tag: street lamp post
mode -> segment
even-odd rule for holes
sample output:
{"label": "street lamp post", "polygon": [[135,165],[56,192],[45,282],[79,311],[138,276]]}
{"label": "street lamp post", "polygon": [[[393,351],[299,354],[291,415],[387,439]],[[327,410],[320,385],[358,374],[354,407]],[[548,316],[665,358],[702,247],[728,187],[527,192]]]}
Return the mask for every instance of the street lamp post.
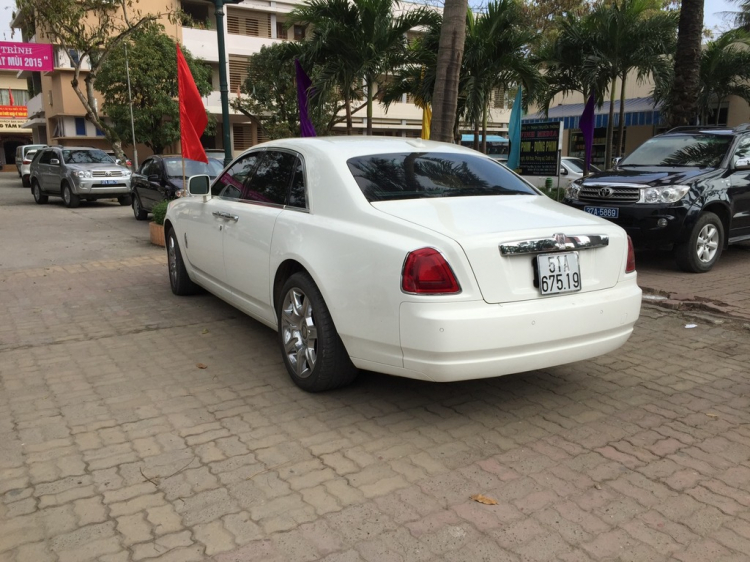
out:
{"label": "street lamp post", "polygon": [[226,57],[224,31],[224,5],[229,4],[237,4],[242,0],[214,0],[215,6],[215,15],[217,31],[219,58],[219,66],[220,88],[222,111],[223,137],[224,152],[225,156],[223,165],[227,166],[232,160],[231,142],[230,137],[228,86],[226,63]]}
{"label": "street lamp post", "polygon": [[131,128],[133,147],[134,154],[133,163],[133,169],[138,170],[138,157],[136,140],[134,126],[134,122],[132,98],[131,87],[127,49],[127,42],[124,43],[125,53],[125,62],[127,78],[128,94],[130,113]]}

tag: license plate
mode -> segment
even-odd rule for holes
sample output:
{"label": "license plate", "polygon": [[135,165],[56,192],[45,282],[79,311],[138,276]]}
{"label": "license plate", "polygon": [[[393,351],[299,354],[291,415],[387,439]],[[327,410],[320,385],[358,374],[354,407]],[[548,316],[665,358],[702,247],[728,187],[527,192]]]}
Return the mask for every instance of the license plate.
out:
{"label": "license plate", "polygon": [[102,185],[115,185],[120,182],[117,181],[119,180],[101,180],[100,183]]}
{"label": "license plate", "polygon": [[577,252],[567,252],[565,253],[542,254],[537,257],[537,263],[539,282],[539,287],[542,295],[549,295],[580,291],[581,289],[581,280],[578,256]]}
{"label": "license plate", "polygon": [[619,218],[619,208],[601,207],[587,206],[584,207],[584,211],[593,215],[605,218]]}

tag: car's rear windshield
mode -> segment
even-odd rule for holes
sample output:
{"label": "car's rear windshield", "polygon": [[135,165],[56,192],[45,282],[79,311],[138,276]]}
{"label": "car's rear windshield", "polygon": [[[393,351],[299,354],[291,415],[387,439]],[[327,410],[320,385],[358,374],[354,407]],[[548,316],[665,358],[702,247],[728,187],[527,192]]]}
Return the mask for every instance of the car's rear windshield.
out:
{"label": "car's rear windshield", "polygon": [[348,166],[362,192],[370,202],[392,200],[460,196],[486,196],[520,194],[537,195],[536,191],[503,166],[492,160],[468,154],[433,152],[413,152],[369,155],[352,158],[347,161]]}
{"label": "car's rear windshield", "polygon": [[621,161],[620,167],[634,166],[641,167],[718,167],[725,156],[732,142],[732,137],[728,135],[706,134],[697,133],[695,134],[681,134],[656,137],[646,141],[630,155]]}
{"label": "car's rear windshield", "polygon": [[[213,159],[208,158],[208,163],[187,159],[185,159],[185,169],[184,171],[185,177],[196,175],[208,175],[215,178],[222,170],[221,163]],[[181,178],[183,175],[183,164],[181,158],[169,158],[164,160],[166,165],[167,175],[172,178]]]}
{"label": "car's rear windshield", "polygon": [[114,160],[102,150],[63,150],[62,153],[64,162],[68,164],[105,163],[110,164],[114,163]]}

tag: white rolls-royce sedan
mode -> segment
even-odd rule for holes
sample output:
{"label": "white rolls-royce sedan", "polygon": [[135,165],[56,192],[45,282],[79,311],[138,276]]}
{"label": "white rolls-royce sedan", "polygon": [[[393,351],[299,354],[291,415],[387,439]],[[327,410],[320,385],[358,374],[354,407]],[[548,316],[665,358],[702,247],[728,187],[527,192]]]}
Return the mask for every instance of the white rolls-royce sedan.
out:
{"label": "white rolls-royce sedan", "polygon": [[610,352],[626,342],[640,313],[641,292],[637,284],[632,244],[622,229],[611,222],[556,203],[490,158],[459,146],[421,140],[348,136],[277,140],[258,145],[240,155],[210,184],[208,176],[192,176],[185,196],[170,202],[165,222],[170,282],[174,294],[187,295],[203,288],[277,331],[282,358],[293,381],[306,391],[322,391],[349,384],[360,369],[435,382],[459,381],[516,373],[578,361]]}

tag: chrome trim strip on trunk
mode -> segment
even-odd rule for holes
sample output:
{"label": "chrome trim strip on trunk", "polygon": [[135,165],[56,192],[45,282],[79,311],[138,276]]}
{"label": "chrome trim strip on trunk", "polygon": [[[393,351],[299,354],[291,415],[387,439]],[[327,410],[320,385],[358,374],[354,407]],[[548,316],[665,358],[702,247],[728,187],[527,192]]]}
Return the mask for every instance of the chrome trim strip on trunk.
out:
{"label": "chrome trim strip on trunk", "polygon": [[500,244],[499,248],[502,255],[507,256],[523,254],[527,255],[532,254],[554,252],[582,250],[608,246],[610,238],[606,235],[578,235],[570,236],[560,233],[547,238],[524,240],[517,241]]}

